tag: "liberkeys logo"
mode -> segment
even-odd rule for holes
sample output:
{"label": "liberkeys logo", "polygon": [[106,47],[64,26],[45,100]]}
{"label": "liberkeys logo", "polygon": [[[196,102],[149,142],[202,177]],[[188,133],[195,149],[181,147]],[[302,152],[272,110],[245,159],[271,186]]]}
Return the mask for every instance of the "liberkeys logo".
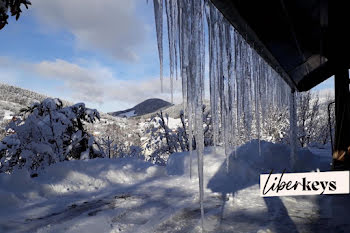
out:
{"label": "liberkeys logo", "polygon": [[313,195],[330,194],[349,194],[349,171],[339,171],[321,172],[299,173],[292,173],[272,174],[273,170],[268,174],[260,174],[260,196],[264,197],[279,196]]}

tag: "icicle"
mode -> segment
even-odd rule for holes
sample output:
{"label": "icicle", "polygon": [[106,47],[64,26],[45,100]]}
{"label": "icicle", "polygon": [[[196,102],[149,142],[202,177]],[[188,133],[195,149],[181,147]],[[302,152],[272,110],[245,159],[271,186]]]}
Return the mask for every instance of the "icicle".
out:
{"label": "icicle", "polygon": [[297,115],[296,108],[295,93],[292,89],[290,96],[290,103],[289,107],[290,113],[290,136],[291,156],[290,161],[291,165],[291,169],[294,170],[295,160],[296,162],[297,144]]}
{"label": "icicle", "polygon": [[219,121],[220,119],[219,128],[221,129],[220,134],[220,141],[225,147],[225,130],[226,130],[224,125],[225,121],[224,116],[225,118],[224,93],[224,68],[225,64],[224,47],[225,44],[224,39],[223,20],[223,16],[220,14],[218,14],[218,35],[217,33],[218,41],[218,53],[219,53],[217,61],[218,63],[218,84],[219,102],[220,106],[219,108],[220,116]]}
{"label": "icicle", "polygon": [[172,6],[173,22],[173,32],[174,40],[173,44],[174,48],[175,68],[176,76],[175,76],[177,81],[178,79],[178,46],[179,40],[178,42],[179,36],[178,37],[179,29],[179,22],[178,15],[179,17],[178,10],[178,1],[172,1]]}
{"label": "icicle", "polygon": [[189,130],[189,141],[190,163],[190,179],[192,179],[192,165],[193,147],[193,111],[192,104],[189,104],[187,107],[189,111],[188,110],[188,114],[189,120],[188,118]]}
{"label": "icicle", "polygon": [[186,22],[186,18],[184,18],[183,7],[184,4],[183,1],[179,1],[177,6],[178,8],[177,13],[178,11],[178,25],[182,25],[182,27],[178,26],[178,39],[179,55],[180,69],[180,73],[182,80],[182,95],[183,107],[185,115],[186,116],[188,116],[187,105],[187,64],[185,64],[185,58],[187,54],[187,48],[184,48],[187,42],[185,36],[187,31],[185,26]]}
{"label": "icicle", "polygon": [[209,44],[208,48],[209,50],[209,72],[210,94],[210,101],[213,130],[213,143],[215,148],[218,144],[219,130],[219,123],[218,118],[219,120],[218,103],[218,87],[217,89],[218,84],[217,79],[218,81],[217,58],[218,57],[217,50],[217,19],[217,11],[213,5],[207,0],[207,7],[206,12],[208,28]]}
{"label": "icicle", "polygon": [[266,114],[266,108],[268,107],[267,98],[265,90],[267,89],[266,82],[267,77],[266,72],[266,68],[265,70],[266,65],[264,61],[262,61],[260,65],[260,69],[259,73],[260,73],[259,85],[261,88],[260,87],[260,92],[261,106],[262,106],[261,110],[262,114],[261,115],[262,117],[261,122],[263,128],[265,124]]}
{"label": "icicle", "polygon": [[229,76],[231,81],[230,85],[231,101],[230,100],[231,108],[231,116],[232,120],[231,133],[231,144],[234,155],[233,155],[235,159],[236,157],[236,145],[238,145],[237,140],[238,140],[237,133],[237,121],[238,121],[236,113],[237,111],[236,98],[237,100],[236,83],[236,78],[237,80],[236,71],[237,55],[236,38],[236,34],[235,30],[231,27],[230,26],[231,34],[231,46],[230,50],[231,54],[231,62],[229,72]]}
{"label": "icicle", "polygon": [[198,159],[198,165],[199,187],[200,200],[201,218],[201,222],[202,230],[203,232],[204,216],[204,190],[203,163],[204,143],[203,126],[202,103],[202,87],[204,72],[202,63],[203,61],[202,51],[202,46],[204,46],[203,31],[204,30],[203,23],[203,17],[202,13],[204,9],[203,1],[193,1],[192,8],[191,8],[193,15],[192,26],[191,49],[191,62],[190,60],[191,78],[196,88],[194,89],[195,111],[195,121],[196,147]]}
{"label": "icicle", "polygon": [[225,118],[225,129],[226,127],[225,136],[226,139],[225,144],[226,166],[226,172],[229,173],[230,160],[229,156],[230,156],[233,144],[233,137],[232,133],[234,129],[233,114],[232,112],[233,108],[233,79],[232,71],[234,66],[232,53],[234,52],[232,46],[232,28],[230,24],[225,20],[225,42],[226,40],[225,48],[226,64],[227,68],[225,71],[225,75],[227,75],[227,78],[225,94],[225,103],[226,107]]}
{"label": "icicle", "polygon": [[213,97],[212,95],[213,101],[213,116],[212,114],[213,120],[213,127],[214,145],[215,147],[220,144],[219,143],[219,134],[220,122],[219,120],[220,114],[219,110],[220,106],[220,99],[219,88],[220,84],[219,80],[220,76],[219,67],[219,42],[217,34],[219,29],[218,24],[218,12],[216,8],[211,4],[211,9],[212,27],[213,27],[212,31],[213,35],[212,34],[213,49],[212,58],[210,59],[213,59],[212,64],[213,74],[212,81]]}
{"label": "icicle", "polygon": [[244,75],[243,80],[244,78],[244,87],[243,85],[244,93],[244,122],[245,128],[246,140],[250,141],[251,139],[251,128],[252,120],[251,95],[252,97],[251,90],[251,61],[251,48],[247,45],[249,44],[245,44],[245,54],[244,58],[245,60]]}
{"label": "icicle", "polygon": [[[267,113],[270,106],[282,108],[288,104],[288,86],[279,76],[246,42],[242,36],[238,34],[209,0],[165,0],[165,4],[167,20],[170,70],[171,98],[173,103],[173,86],[174,70],[177,79],[178,61],[182,80],[182,94],[185,114],[188,119],[188,127],[190,159],[190,177],[192,177],[192,141],[196,139],[196,148],[198,159],[199,192],[200,196],[201,222],[203,227],[204,215],[203,158],[204,144],[202,110],[202,104],[204,94],[205,48],[204,12],[206,18],[208,30],[209,73],[210,95],[210,104],[213,130],[214,148],[220,145],[225,146],[226,168],[228,172],[230,150],[252,138],[252,122],[256,123],[255,127],[259,144],[259,155],[260,153],[260,142],[261,132],[264,128]],[[154,0],[154,6],[160,62],[162,80],[163,53],[162,42],[162,13],[163,5],[162,0]]]}
{"label": "icicle", "polygon": [[229,108],[228,104],[229,98],[229,78],[227,77],[225,78],[224,76],[224,96],[223,107],[224,115],[223,124],[224,138],[223,143],[224,141],[224,146],[226,161],[226,171],[228,174],[229,170],[229,157],[230,153],[229,136],[230,121],[229,112]]}
{"label": "icicle", "polygon": [[235,42],[236,50],[237,51],[235,56],[237,61],[235,66],[236,68],[236,95],[236,112],[237,126],[236,124],[237,130],[237,135],[236,137],[239,144],[241,141],[241,122],[242,116],[241,118],[242,106],[242,92],[241,87],[242,79],[241,81],[242,75],[241,73],[242,69],[242,61],[241,57],[242,53],[242,40],[240,35],[236,34],[236,38]]}
{"label": "icicle", "polygon": [[154,11],[156,28],[157,40],[158,45],[158,49],[160,65],[160,72],[161,90],[162,94],[163,92],[163,0],[155,0],[153,1],[154,7]]}
{"label": "icicle", "polygon": [[169,53],[170,73],[170,85],[171,99],[171,103],[173,103],[174,83],[174,69],[175,63],[177,59],[176,45],[177,39],[176,33],[177,17],[174,9],[175,7],[174,2],[176,1],[169,0],[165,0],[166,12],[167,17],[168,35]]}
{"label": "icicle", "polygon": [[260,157],[261,155],[260,134],[260,93],[259,76],[259,72],[260,58],[258,58],[256,53],[254,54],[254,58],[255,80],[255,86],[254,84],[255,90],[255,114],[256,126],[258,142],[258,151]]}

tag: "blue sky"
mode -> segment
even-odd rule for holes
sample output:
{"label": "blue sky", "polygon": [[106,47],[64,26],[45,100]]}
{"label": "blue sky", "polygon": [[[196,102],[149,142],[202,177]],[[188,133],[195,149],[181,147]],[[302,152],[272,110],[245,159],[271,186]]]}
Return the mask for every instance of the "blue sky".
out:
{"label": "blue sky", "polygon": [[93,1],[77,0],[70,2],[63,0],[48,1],[44,0],[33,0],[29,10],[24,10],[18,22],[11,18],[8,25],[0,32],[0,82],[11,84],[51,96],[65,99],[75,102],[86,102],[88,106],[93,107],[105,112],[123,109],[134,105],[147,98],[158,97],[169,100],[169,89],[164,94],[160,94],[159,69],[159,63],[154,22],[153,7],[151,1],[147,4],[145,0],[107,0]]}
{"label": "blue sky", "polygon": [[[18,22],[11,17],[9,23],[0,33],[0,82],[11,84],[51,96],[65,99],[74,102],[86,102],[88,106],[107,112],[128,108],[148,98],[157,97],[170,101],[169,82],[165,82],[166,86],[165,93],[160,93],[159,66],[152,1],[147,4],[145,0],[76,0],[72,1],[62,0],[32,0],[32,5],[28,10],[24,10]],[[315,89],[322,90],[332,88],[333,80],[328,80]],[[180,93],[181,85],[178,81],[175,98],[176,102],[181,102]],[[164,75],[168,77],[168,68],[167,59],[165,59],[164,70]],[[166,45],[166,32],[165,34],[164,48]],[[163,57],[167,57],[167,48]]]}

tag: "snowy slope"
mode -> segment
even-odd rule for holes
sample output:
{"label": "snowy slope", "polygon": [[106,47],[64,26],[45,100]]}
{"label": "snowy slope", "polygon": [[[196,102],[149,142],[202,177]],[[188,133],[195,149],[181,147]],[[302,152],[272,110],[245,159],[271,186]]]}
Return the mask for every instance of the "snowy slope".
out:
{"label": "snowy slope", "polygon": [[[49,97],[32,91],[6,84],[0,83],[0,141],[4,135],[4,128],[8,122],[12,119],[12,117],[18,114],[21,109],[29,106],[35,102],[40,102]],[[71,103],[63,100],[64,105],[71,105]]]}
{"label": "snowy slope", "polygon": [[[195,177],[190,181],[188,172],[189,164],[189,153],[178,153],[171,156],[167,167],[160,167],[135,159],[98,159],[86,161],[73,161],[60,163],[50,167],[36,178],[29,178],[27,172],[19,171],[11,175],[0,174],[0,232],[195,232],[200,232],[200,214],[198,200],[198,181]],[[258,158],[256,141],[243,146],[238,150],[237,159],[231,159],[232,163],[229,176],[224,175],[225,157],[222,149],[206,148],[204,157],[205,171],[205,224],[206,232],[260,232],[327,232],[335,224],[329,210],[331,202],[329,198],[316,196],[304,197],[260,198],[259,193],[258,176],[261,170],[254,166],[263,162]],[[274,155],[288,157],[284,152],[289,150],[287,146],[276,145],[271,143],[263,143],[262,158]],[[316,169],[318,158],[314,161],[309,160],[308,167],[302,170]],[[282,169],[277,163],[264,165]],[[307,152],[302,152],[300,155],[319,157]],[[338,225],[338,229],[350,229],[344,224]],[[195,162],[196,153],[192,154]],[[198,169],[194,166],[193,171]]]}
{"label": "snowy slope", "polygon": [[[0,83],[0,140],[4,137],[5,133],[5,127],[12,117],[18,114],[21,109],[29,106],[35,102],[39,102],[49,97],[48,96],[41,94],[28,90],[21,88],[5,84]],[[132,130],[128,125],[132,125],[136,123],[132,122],[127,123],[124,119],[116,118],[108,114],[100,113],[101,121],[98,121],[94,124],[87,124],[88,131],[92,134],[97,135],[102,134],[105,130],[104,128],[108,127],[108,125],[117,125],[126,128],[131,134]],[[74,104],[69,102],[62,99],[64,106],[72,105]]]}
{"label": "snowy slope", "polygon": [[[0,109],[4,109],[9,110],[13,112],[18,112],[21,108],[26,107],[30,105],[35,102],[40,102],[45,99],[49,97],[48,96],[41,94],[28,90],[21,88],[5,84],[0,83]],[[64,105],[68,105],[72,103],[63,100]]]}
{"label": "snowy slope", "polygon": [[[174,118],[180,118],[180,112],[183,111],[183,103],[179,104],[175,104],[171,106],[167,107],[163,109],[161,109],[165,116],[167,113],[169,117]],[[145,119],[150,118],[157,112],[159,112],[159,109],[158,111],[147,114],[141,116],[141,118]],[[203,100],[203,104],[206,106],[205,110],[208,111],[210,111],[210,104],[208,100]]]}
{"label": "snowy slope", "polygon": [[135,110],[130,110],[132,111],[125,112],[117,115],[117,116],[122,117],[128,118],[133,117],[138,115],[135,114]]}

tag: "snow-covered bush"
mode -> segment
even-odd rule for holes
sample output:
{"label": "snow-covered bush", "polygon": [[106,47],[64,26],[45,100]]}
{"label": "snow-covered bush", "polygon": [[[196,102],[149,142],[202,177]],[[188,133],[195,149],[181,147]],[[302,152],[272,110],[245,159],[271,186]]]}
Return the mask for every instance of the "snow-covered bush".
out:
{"label": "snow-covered bush", "polygon": [[[165,165],[168,158],[171,153],[178,152],[189,151],[190,147],[189,142],[188,127],[188,123],[183,111],[180,112],[181,125],[172,130],[168,125],[169,119],[168,113],[164,116],[163,112],[157,113],[157,115],[150,120],[154,122],[148,130],[150,134],[146,147],[147,150],[152,151],[148,159],[148,160],[156,164]],[[213,139],[211,122],[211,117],[208,111],[204,110],[207,108],[203,104],[203,119],[204,141],[205,146],[213,146]],[[194,136],[192,146],[194,151],[196,148],[196,140]]]}
{"label": "snow-covered bush", "polygon": [[62,100],[48,98],[39,103],[34,103],[32,106],[22,110],[18,117],[12,120],[6,128],[12,129],[13,134],[7,136],[0,142],[0,172],[10,172],[15,168],[26,168],[30,170],[37,170],[53,163],[65,160],[102,157],[103,153],[99,145],[95,142],[94,137],[87,133],[84,127],[84,122],[89,122],[91,123],[100,118],[99,113],[95,110],[86,108],[84,104],[80,103],[67,107],[63,107]]}

